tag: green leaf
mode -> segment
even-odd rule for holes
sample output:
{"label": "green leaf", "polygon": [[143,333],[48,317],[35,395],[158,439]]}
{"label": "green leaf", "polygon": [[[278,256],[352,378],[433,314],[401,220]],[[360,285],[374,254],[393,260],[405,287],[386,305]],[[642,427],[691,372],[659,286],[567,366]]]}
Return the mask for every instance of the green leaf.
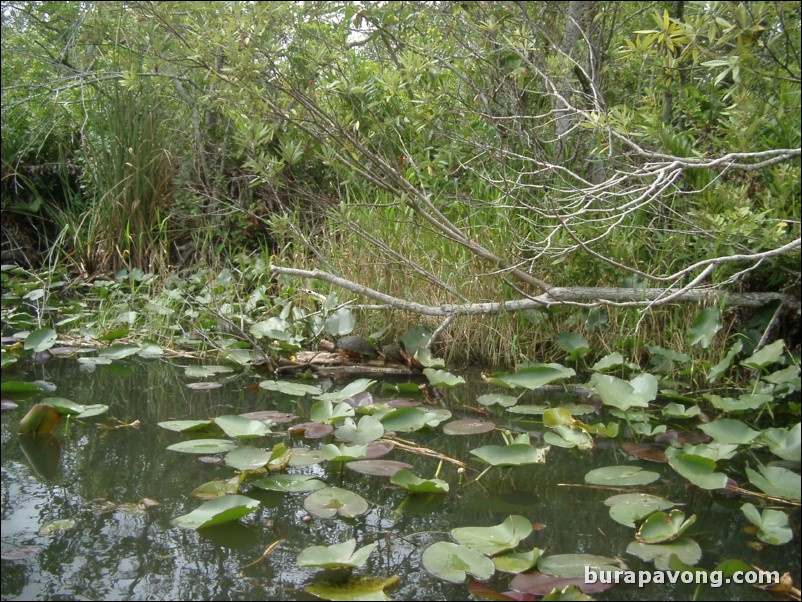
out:
{"label": "green leaf", "polygon": [[378,544],[373,543],[356,550],[356,539],[350,539],[342,543],[326,546],[311,546],[301,551],[297,558],[297,566],[304,568],[321,568],[325,569],[340,568],[358,568],[364,564],[369,556]]}
{"label": "green leaf", "polygon": [[227,495],[206,502],[196,509],[188,514],[178,517],[171,522],[176,525],[187,528],[200,529],[236,520],[256,510],[261,503],[257,500],[239,495]]}
{"label": "green leaf", "polygon": [[630,527],[635,527],[635,522],[640,520],[648,516],[658,510],[664,510],[670,508],[676,504],[664,498],[642,493],[634,493],[630,494],[621,494],[609,497],[603,502],[610,507],[609,513],[611,518],[623,525]]}
{"label": "green leaf", "polygon": [[229,451],[224,458],[226,464],[235,469],[241,471],[254,470],[264,467],[270,459],[271,454],[263,449],[247,446],[242,446]]}
{"label": "green leaf", "polygon": [[637,466],[609,466],[592,470],[586,474],[584,478],[587,483],[598,485],[611,486],[627,486],[644,485],[659,479],[660,475],[654,472],[644,470]]}
{"label": "green leaf", "polygon": [[324,459],[331,462],[345,462],[364,457],[367,450],[367,445],[361,445],[350,446],[343,445],[339,447],[333,444],[326,444],[319,449]]}
{"label": "green leaf", "polygon": [[578,334],[569,332],[559,333],[556,341],[559,347],[564,351],[569,354],[567,358],[570,361],[577,361],[592,351],[587,340],[582,336]]}
{"label": "green leaf", "polygon": [[271,433],[270,427],[261,421],[253,420],[236,415],[225,415],[214,418],[214,422],[230,437],[239,438],[253,438],[262,436]]}
{"label": "green leaf", "polygon": [[756,442],[764,443],[768,446],[771,452],[785,460],[798,463],[802,460],[802,423],[798,423],[789,429],[781,428],[776,428],[764,429]]}
{"label": "green leaf", "polygon": [[366,390],[372,386],[377,381],[366,379],[357,379],[339,391],[319,395],[316,399],[326,401],[341,401]]}
{"label": "green leaf", "polygon": [[567,425],[557,425],[543,435],[544,442],[556,446],[566,448],[591,449],[594,444],[592,437],[587,432],[580,428]]}
{"label": "green leaf", "polygon": [[519,397],[494,393],[493,393],[483,395],[477,398],[477,402],[485,406],[498,405],[507,408],[514,406],[518,401]]}
{"label": "green leaf", "polygon": [[341,401],[334,407],[329,399],[319,401],[313,404],[310,410],[310,420],[323,424],[333,424],[347,418],[355,415],[355,410],[349,404]]}
{"label": "green leaf", "polygon": [[430,384],[434,386],[439,386],[452,387],[461,384],[465,383],[464,377],[457,376],[447,371],[430,368],[424,368],[423,373],[428,379]]}
{"label": "green leaf", "polygon": [[766,509],[761,513],[750,503],[746,503],[741,506],[742,512],[750,522],[758,528],[758,538],[766,543],[773,545],[781,545],[793,540],[793,532],[789,525],[789,520],[787,515],[782,511],[770,509]]}
{"label": "green leaf", "polygon": [[199,365],[190,365],[185,368],[185,375],[192,378],[200,378],[212,376],[222,373],[229,373],[235,370],[229,366],[210,365],[203,366]]}
{"label": "green leaf", "polygon": [[518,515],[511,515],[500,524],[490,527],[473,527],[453,528],[450,532],[455,541],[464,546],[486,555],[493,555],[513,549],[523,540],[527,538],[532,532],[532,525],[528,518]]}
{"label": "green leaf", "polygon": [[469,451],[474,455],[488,464],[495,466],[518,466],[545,462],[545,454],[549,447],[536,447],[526,444],[514,444],[506,446],[488,445]]}
{"label": "green leaf", "polygon": [[661,544],[647,544],[639,542],[632,542],[627,547],[626,552],[636,556],[647,562],[653,561],[656,570],[670,570],[669,564],[672,555],[677,557],[687,565],[694,566],[702,558],[702,551],[699,545],[692,539],[684,537],[669,543]]}
{"label": "green leaf", "polygon": [[422,555],[422,564],[430,573],[444,580],[455,583],[462,583],[469,573],[481,581],[490,578],[496,570],[492,561],[484,555],[464,546],[448,542],[441,541],[433,544],[426,548]]}
{"label": "green leaf", "polygon": [[734,357],[743,349],[743,345],[742,341],[738,340],[730,348],[723,359],[719,363],[712,367],[707,376],[708,382],[712,383],[716,381],[720,375],[724,373],[729,367]]}
{"label": "green leaf", "polygon": [[768,345],[741,362],[741,365],[758,370],[763,368],[778,361],[783,353],[785,344],[783,339],[780,339]]}
{"label": "green leaf", "polygon": [[98,352],[98,357],[112,359],[112,360],[125,358],[138,353],[142,350],[139,345],[112,345],[107,348],[103,349]]}
{"label": "green leaf", "polygon": [[316,386],[286,381],[270,381],[266,380],[259,383],[259,387],[266,390],[279,392],[285,394],[295,396],[303,396],[308,394],[313,395],[318,395],[322,394],[322,389]]}
{"label": "green leaf", "polygon": [[449,491],[449,487],[448,483],[440,479],[422,479],[418,477],[408,469],[401,469],[390,478],[390,482],[395,485],[413,493],[445,493]]}
{"label": "green leaf", "polygon": [[542,556],[538,562],[537,568],[540,572],[564,578],[584,578],[586,567],[596,572],[605,571],[615,571],[620,570],[617,561],[613,558],[599,556],[587,554],[558,554],[560,555]]}
{"label": "green leaf", "polygon": [[696,316],[688,331],[689,341],[692,346],[701,344],[702,348],[707,349],[718,331],[723,327],[719,318],[719,312],[718,308],[712,307],[701,311]]}
{"label": "green leaf", "polygon": [[210,481],[197,487],[191,492],[191,496],[206,500],[215,499],[227,495],[232,495],[237,493],[239,489],[239,478],[236,476],[230,479]]}
{"label": "green leaf", "polygon": [[366,513],[369,507],[367,501],[358,494],[338,487],[326,487],[313,492],[304,499],[304,506],[307,511],[322,518],[331,518],[337,515],[352,518]]}
{"label": "green leaf", "polygon": [[754,440],[760,433],[750,428],[742,422],[734,419],[721,419],[705,424],[699,426],[699,429],[712,438],[716,443],[723,444],[747,444]]}
{"label": "green leaf", "polygon": [[495,385],[510,388],[520,387],[533,390],[555,381],[571,377],[576,374],[574,370],[563,366],[560,364],[551,363],[553,364],[544,364],[521,369],[513,373],[494,373],[488,382]]}
{"label": "green leaf", "polygon": [[591,378],[591,383],[596,389],[603,403],[625,411],[633,407],[648,407],[650,402],[656,398],[658,386],[657,380],[654,375],[647,373],[640,374],[628,382],[613,376],[594,373]]}
{"label": "green leaf", "polygon": [[540,556],[544,551],[536,547],[531,550],[522,552],[510,552],[492,557],[492,560],[497,571],[517,574],[528,570],[536,565]]}
{"label": "green leaf", "polygon": [[168,446],[168,450],[184,453],[201,454],[212,454],[228,452],[237,445],[230,440],[216,439],[196,439],[182,442]]}
{"label": "green leaf", "polygon": [[311,492],[326,487],[326,484],[312,475],[296,474],[274,474],[255,481],[251,482],[252,485],[259,488],[273,491],[293,493],[300,492]]}
{"label": "green leaf", "polygon": [[355,444],[365,444],[378,439],[383,436],[385,428],[379,420],[369,415],[364,415],[360,419],[357,425],[351,418],[346,418],[341,425],[337,427],[334,434],[339,440]]}
{"label": "green leaf", "polygon": [[341,307],[329,315],[324,324],[324,329],[326,333],[334,337],[338,337],[347,335],[353,331],[356,322],[352,311],[347,307]]}
{"label": "green leaf", "polygon": [[669,514],[661,511],[656,512],[648,517],[637,531],[636,536],[637,540],[643,543],[652,544],[664,543],[675,540],[691,526],[696,521],[696,516],[692,515],[688,520],[685,520],[685,513],[677,509],[673,509]]}
{"label": "green leaf", "polygon": [[80,414],[85,411],[86,407],[68,399],[57,397],[42,398],[41,403],[54,408],[61,414],[76,415]]}
{"label": "green leaf", "polygon": [[792,471],[782,467],[776,466],[769,466],[759,465],[759,473],[746,466],[746,472],[750,482],[769,495],[783,497],[798,500],[802,499],[802,476]]}
{"label": "green leaf", "polygon": [[165,421],[157,423],[159,426],[168,430],[179,432],[202,430],[209,427],[214,422],[211,420],[175,420],[171,421]]}
{"label": "green leaf", "polygon": [[317,581],[303,587],[304,591],[324,600],[348,602],[358,602],[393,601],[383,592],[385,588],[395,585],[399,580],[397,576],[386,578],[377,578],[351,575],[346,582],[335,580],[329,581],[325,580]]}
{"label": "green leaf", "polygon": [[670,448],[666,450],[666,455],[669,465],[679,474],[694,484],[701,488],[709,490],[724,488],[727,483],[727,478],[726,474],[714,472],[716,468],[716,464],[713,460],[696,455],[683,453],[677,451]]}
{"label": "green leaf", "polygon": [[50,328],[42,328],[32,332],[25,338],[24,349],[33,351],[36,353],[50,349],[56,342],[57,338],[56,332]]}

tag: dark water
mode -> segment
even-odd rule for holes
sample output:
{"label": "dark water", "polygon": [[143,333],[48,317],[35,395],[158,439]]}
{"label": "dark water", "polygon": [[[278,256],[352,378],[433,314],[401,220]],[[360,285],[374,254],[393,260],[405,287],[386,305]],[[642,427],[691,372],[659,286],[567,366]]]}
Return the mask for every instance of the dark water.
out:
{"label": "dark water", "polygon": [[[357,574],[400,578],[396,589],[387,592],[395,600],[474,600],[465,584],[450,584],[430,575],[421,567],[420,554],[429,543],[449,540],[448,531],[455,527],[496,525],[514,513],[546,526],[526,539],[524,547],[545,548],[545,554],[588,553],[622,558],[633,570],[652,570],[652,566],[624,552],[635,531],[612,521],[603,500],[617,492],[580,486],[589,469],[633,462],[613,444],[600,439],[592,452],[551,448],[546,464],[509,469],[492,468],[478,483],[462,484],[454,467],[444,463],[439,476],[452,485],[448,495],[408,498],[403,491],[388,487],[388,480],[319,465],[299,469],[359,493],[372,504],[368,514],[352,520],[308,518],[302,495],[243,490],[263,503],[258,511],[239,521],[199,532],[171,526],[170,521],[202,504],[188,494],[203,482],[235,475],[228,467],[201,463],[196,456],[166,451],[165,447],[189,437],[156,427],[161,420],[211,418],[219,415],[271,409],[294,413],[306,420],[311,402],[244,386],[262,379],[255,374],[236,375],[220,389],[200,393],[187,388],[183,369],[163,362],[131,363],[125,375],[101,366],[93,372],[82,371],[74,360],[55,360],[26,372],[18,364],[3,372],[4,379],[45,380],[58,385],[55,394],[83,404],[108,403],[110,413],[58,429],[51,453],[59,462],[36,472],[21,448],[16,428],[29,402],[2,416],[2,553],[36,546],[42,550],[26,558],[2,561],[2,599],[159,600],[295,600],[316,599],[302,590],[321,573],[296,567],[296,556],[309,545],[328,545],[356,537],[359,547],[375,541],[379,545]],[[796,537],[790,544],[751,549],[754,538],[744,531],[747,522],[738,509],[745,500],[707,493],[688,485],[665,465],[639,463],[661,474],[661,481],[640,489],[687,505],[682,510],[699,518],[689,533],[705,551],[700,565],[711,569],[724,559],[737,558],[767,570],[789,571],[799,585],[799,511],[791,515]],[[471,449],[490,443],[503,444],[500,434],[450,438],[437,429],[404,437],[471,464],[466,476],[474,478],[483,467],[468,454]],[[692,599],[695,585],[636,587],[624,584],[597,596],[601,599]],[[744,584],[719,588],[703,587],[698,599],[771,600],[769,595]],[[464,405],[477,406],[476,396],[487,391],[481,384],[458,387],[441,402],[458,417],[473,416],[459,409]],[[432,477],[438,461],[396,449],[385,458],[410,462],[419,476]],[[76,521],[72,529],[41,535],[40,528],[60,518]],[[531,421],[508,422],[498,416],[497,423],[540,434],[541,426]],[[161,503],[138,514],[122,504],[134,504],[145,497]],[[499,592],[508,589],[510,576],[497,572],[489,584]],[[115,426],[139,420],[138,428],[99,429],[98,424]],[[275,541],[282,540],[261,562],[249,566]],[[290,445],[304,444],[276,434],[265,445],[284,440]]]}

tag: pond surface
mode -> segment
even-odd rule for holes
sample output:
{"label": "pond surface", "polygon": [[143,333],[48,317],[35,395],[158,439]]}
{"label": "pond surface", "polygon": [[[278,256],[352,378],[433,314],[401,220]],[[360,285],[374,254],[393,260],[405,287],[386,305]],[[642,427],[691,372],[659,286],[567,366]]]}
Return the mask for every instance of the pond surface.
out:
{"label": "pond surface", "polygon": [[[438,474],[452,487],[448,494],[410,497],[383,478],[363,475],[325,463],[296,469],[359,493],[371,503],[368,514],[352,519],[321,519],[310,515],[303,506],[304,494],[276,493],[243,487],[243,493],[261,501],[260,509],[239,521],[200,531],[173,526],[170,520],[194,510],[203,502],[188,495],[198,484],[235,475],[229,467],[201,462],[197,456],[167,451],[165,447],[191,437],[157,427],[160,420],[205,418],[261,410],[291,412],[306,422],[312,402],[248,386],[264,380],[252,373],[234,376],[221,388],[208,391],[189,390],[182,367],[155,361],[83,371],[75,360],[59,359],[37,367],[14,365],[3,371],[4,379],[49,381],[58,386],[54,394],[83,404],[104,403],[111,405],[108,414],[60,427],[36,471],[21,447],[16,429],[30,402],[2,415],[2,599],[9,600],[107,599],[112,600],[312,600],[302,588],[319,577],[322,572],[296,566],[298,552],[311,545],[328,545],[355,538],[359,545],[379,544],[357,574],[399,579],[389,596],[398,600],[480,600],[463,584],[448,583],[427,573],[421,566],[421,552],[432,542],[451,540],[448,531],[454,527],[498,525],[510,514],[519,514],[541,526],[521,546],[545,549],[545,554],[587,553],[621,558],[632,570],[652,570],[653,566],[625,553],[636,532],[612,520],[603,501],[623,489],[584,486],[584,475],[591,469],[611,465],[640,465],[661,474],[660,481],[636,489],[669,498],[698,520],[689,532],[705,552],[699,565],[709,569],[733,557],[767,570],[789,572],[799,585],[799,509],[791,515],[796,537],[789,544],[752,549],[756,538],[743,530],[749,524],[738,509],[745,499],[706,492],[692,486],[665,465],[632,460],[613,443],[597,436],[594,450],[584,451],[550,448],[546,463],[516,468],[493,468],[477,482],[468,483],[485,468],[468,453],[483,444],[503,444],[499,432],[467,436],[446,436],[440,427],[402,437],[470,464],[463,476],[446,461]],[[695,585],[651,586],[620,585],[595,597],[620,600],[682,600],[694,597]],[[476,397],[489,389],[470,382],[447,393],[440,405],[451,410],[456,418],[478,416],[463,406],[478,408]],[[767,593],[746,585],[730,585],[716,589],[703,585],[698,598],[712,600],[772,600]],[[417,476],[432,478],[439,460],[395,448],[387,458],[411,463]],[[513,422],[491,410],[491,417],[499,426],[528,431],[537,442],[543,427],[531,418]],[[317,447],[330,439],[298,441],[277,433],[266,438],[265,448],[284,440],[288,445]],[[42,527],[64,518],[75,521],[73,528],[40,535]],[[497,572],[488,584],[497,591],[508,591],[511,576]],[[145,497],[160,503],[144,510],[135,505]],[[258,562],[267,547],[280,539],[279,544]],[[29,557],[6,559],[21,551]]]}

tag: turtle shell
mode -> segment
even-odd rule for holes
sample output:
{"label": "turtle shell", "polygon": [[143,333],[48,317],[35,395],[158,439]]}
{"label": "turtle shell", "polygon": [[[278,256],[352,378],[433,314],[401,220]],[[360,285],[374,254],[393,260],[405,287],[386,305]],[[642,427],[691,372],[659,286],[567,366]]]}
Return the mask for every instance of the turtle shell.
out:
{"label": "turtle shell", "polygon": [[377,349],[367,340],[358,336],[346,336],[339,339],[336,344],[336,349],[341,352],[354,357],[366,359],[374,359],[378,357]]}

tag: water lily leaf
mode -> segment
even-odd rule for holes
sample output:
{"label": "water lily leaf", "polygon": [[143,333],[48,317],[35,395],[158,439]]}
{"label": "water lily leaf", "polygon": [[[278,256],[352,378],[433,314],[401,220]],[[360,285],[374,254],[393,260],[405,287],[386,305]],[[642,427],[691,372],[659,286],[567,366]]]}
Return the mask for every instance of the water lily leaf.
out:
{"label": "water lily leaf", "polygon": [[311,492],[326,487],[326,484],[312,475],[296,474],[273,474],[250,483],[256,487],[267,490],[290,493],[303,492]]}
{"label": "water lily leaf", "polygon": [[414,468],[409,464],[404,462],[389,460],[361,460],[349,462],[346,466],[349,469],[359,473],[374,476],[390,477],[400,470]]}
{"label": "water lily leaf", "polygon": [[36,353],[38,353],[49,349],[57,342],[57,334],[52,328],[42,328],[32,332],[25,338],[24,347],[25,350],[31,350]]}
{"label": "water lily leaf", "polygon": [[211,420],[175,420],[171,421],[165,421],[157,423],[157,425],[168,430],[179,432],[202,430],[209,427],[214,422]]}
{"label": "water lily leaf", "polygon": [[558,425],[570,425],[574,423],[575,419],[569,410],[561,407],[551,408],[543,412],[543,424],[547,427],[554,427]]}
{"label": "water lily leaf", "polygon": [[598,435],[607,438],[613,439],[618,437],[620,427],[618,422],[611,422],[606,425],[602,423],[595,423],[586,425],[588,434],[593,435]]}
{"label": "water lily leaf", "polygon": [[650,364],[654,366],[656,370],[664,373],[668,373],[675,368],[675,364],[683,364],[691,361],[691,357],[687,354],[682,353],[654,345],[646,345],[650,355]]}
{"label": "water lily leaf", "polygon": [[239,477],[236,476],[230,479],[209,481],[195,488],[190,494],[191,496],[206,500],[215,499],[227,495],[237,494],[239,487]]}
{"label": "water lily leaf", "polygon": [[138,354],[142,348],[138,345],[112,345],[107,348],[103,349],[98,352],[98,357],[106,358],[114,360],[117,359],[123,359],[132,355]]}
{"label": "water lily leaf", "polygon": [[391,483],[413,493],[446,493],[449,489],[448,483],[440,479],[422,479],[418,477],[408,469],[402,469],[393,474],[390,480]]}
{"label": "water lily leaf", "polygon": [[307,422],[294,425],[287,430],[294,436],[302,436],[311,439],[321,438],[327,436],[333,431],[334,427],[329,424],[323,424],[315,422]]}
{"label": "water lily leaf", "polygon": [[54,408],[61,414],[73,415],[77,415],[85,411],[85,406],[68,399],[57,397],[42,398],[41,403]]}
{"label": "water lily leaf", "polygon": [[725,412],[737,412],[757,409],[769,402],[773,401],[773,396],[768,394],[747,394],[741,395],[738,399],[730,398],[723,398],[717,395],[712,394],[708,394],[703,396],[709,400],[714,407]]}
{"label": "water lily leaf", "polygon": [[790,429],[780,428],[772,428],[763,430],[757,441],[764,443],[768,446],[771,452],[785,460],[798,463],[802,460],[802,423],[798,423]]}
{"label": "water lily leaf", "polygon": [[587,340],[578,333],[564,332],[559,334],[556,340],[559,347],[564,351],[569,354],[566,359],[570,361],[577,361],[592,351]]}
{"label": "water lily leaf", "polygon": [[469,573],[478,579],[485,580],[492,576],[496,568],[488,557],[467,547],[449,542],[436,542],[425,549],[422,555],[422,564],[430,573],[444,580],[455,583],[462,583]]}
{"label": "water lily leaf", "polygon": [[252,350],[237,348],[226,348],[217,350],[220,358],[239,365],[240,366],[249,366],[253,361],[259,357]]}
{"label": "water lily leaf", "polygon": [[489,383],[507,388],[521,387],[526,389],[533,390],[555,381],[571,377],[576,374],[574,370],[556,363],[552,363],[528,367],[519,370],[514,373],[495,373],[488,380]]}
{"label": "water lily leaf", "polygon": [[89,405],[83,407],[85,407],[84,411],[74,417],[77,419],[84,419],[95,416],[108,412],[109,406],[105,404],[91,404]]}
{"label": "water lily leaf", "polygon": [[763,377],[763,380],[772,384],[779,385],[787,385],[790,392],[798,391],[802,386],[802,380],[800,377],[800,371],[798,366],[794,365],[790,365],[785,368],[776,371],[768,375]]}
{"label": "water lily leaf", "polygon": [[702,348],[707,349],[715,336],[715,335],[722,327],[719,317],[719,309],[715,307],[711,307],[700,311],[696,316],[688,331],[689,341],[692,346],[701,344]]}
{"label": "water lily leaf", "polygon": [[173,519],[172,524],[182,527],[200,529],[239,519],[256,510],[261,503],[257,500],[239,495],[226,495],[206,502],[188,514]]}
{"label": "water lily leaf", "polygon": [[367,445],[359,445],[349,446],[343,445],[339,446],[332,444],[328,444],[321,447],[320,451],[324,459],[331,462],[345,462],[357,459],[363,457],[367,450]]}
{"label": "water lily leaf", "polygon": [[38,530],[39,535],[44,535],[57,532],[70,530],[76,525],[76,521],[72,519],[60,519],[48,523]]}
{"label": "water lily leaf", "polygon": [[741,365],[758,370],[759,370],[778,361],[783,353],[785,344],[782,338],[770,344],[763,347],[763,348],[741,362]]}
{"label": "water lily leaf", "polygon": [[19,423],[19,433],[29,435],[49,433],[55,430],[59,425],[61,421],[61,417],[55,408],[42,404],[34,404]]}
{"label": "water lily leaf", "polygon": [[724,460],[731,459],[737,452],[738,444],[726,444],[710,443],[694,445],[685,443],[682,448],[682,453],[695,455],[710,459],[716,462],[720,460]]}
{"label": "water lily leaf", "polygon": [[477,402],[485,406],[499,405],[502,407],[508,408],[513,406],[517,403],[519,398],[515,396],[493,393],[482,395],[477,398]]}
{"label": "water lily leaf", "polygon": [[361,417],[357,424],[350,418],[346,418],[336,430],[335,435],[339,440],[355,444],[365,444],[378,439],[384,434],[385,427],[379,420],[370,415],[366,415]]}
{"label": "water lily leaf", "polygon": [[590,449],[594,446],[594,442],[591,436],[586,432],[580,428],[575,428],[568,425],[557,425],[543,435],[544,442],[556,446],[566,448]]}
{"label": "water lily leaf", "polygon": [[463,377],[455,375],[445,370],[439,370],[432,368],[424,368],[423,373],[427,378],[432,386],[439,386],[452,387],[466,382]]}
{"label": "water lily leaf", "polygon": [[312,421],[327,424],[331,424],[343,420],[347,417],[351,417],[355,415],[355,410],[348,404],[342,401],[333,406],[332,401],[327,399],[315,402],[310,409],[310,417]]}
{"label": "water lily leaf", "polygon": [[110,365],[114,361],[110,358],[98,357],[79,357],[77,361],[80,364],[85,367],[85,369],[89,371],[93,371],[95,366],[99,366]]}
{"label": "water lily leaf", "polygon": [[155,343],[151,342],[146,342],[141,345],[139,350],[137,353],[140,357],[145,358],[150,358],[160,356],[164,354],[162,347]]}
{"label": "water lily leaf", "polygon": [[298,418],[296,415],[289,413],[272,410],[264,410],[262,411],[257,411],[240,414],[241,417],[264,422],[269,425],[274,424],[282,424],[294,421]]}
{"label": "water lily leaf", "polygon": [[711,368],[707,375],[708,382],[712,383],[716,381],[720,375],[722,375],[730,366],[733,358],[742,351],[743,347],[742,341],[738,340],[730,348],[723,359],[717,364]]}
{"label": "water lily leaf", "polygon": [[452,537],[460,544],[483,554],[494,555],[515,548],[520,542],[532,533],[532,522],[520,515],[511,515],[501,524],[491,527],[471,527],[455,528],[450,531]]}
{"label": "water lily leaf", "polygon": [[749,443],[757,437],[760,433],[750,428],[742,422],[734,419],[721,419],[705,424],[699,426],[699,429],[712,438],[716,443],[725,444],[745,444]]}
{"label": "water lily leaf", "polygon": [[513,407],[507,408],[508,412],[516,414],[529,415],[541,415],[551,407],[544,404],[524,404],[522,405],[517,405]]}
{"label": "water lily leaf", "polygon": [[369,507],[367,501],[358,494],[338,487],[326,487],[315,491],[305,497],[304,506],[307,511],[322,518],[331,518],[337,515],[352,518],[366,513]]}
{"label": "water lily leaf", "polygon": [[197,439],[195,440],[185,441],[168,446],[166,449],[183,453],[202,454],[211,454],[228,452],[234,448],[236,444],[229,440],[219,439]]}
{"label": "water lily leaf", "polygon": [[777,466],[769,466],[759,465],[759,473],[746,466],[746,472],[750,482],[769,495],[782,497],[799,500],[802,499],[802,477],[798,474],[785,468]]}
{"label": "water lily leaf", "polygon": [[462,419],[449,422],[443,426],[443,432],[448,435],[467,435],[484,433],[489,432],[495,429],[495,424],[491,422],[480,419]]}
{"label": "water lily leaf", "polygon": [[597,572],[602,571],[613,571],[620,570],[616,559],[588,554],[559,554],[561,555],[542,556],[538,562],[538,570],[544,573],[561,577],[570,578],[584,577],[585,573],[585,566]]}
{"label": "water lily leaf", "polygon": [[263,467],[267,464],[270,459],[271,454],[263,449],[249,446],[242,446],[234,449],[227,453],[224,459],[226,464],[234,469],[242,471],[253,470]]}
{"label": "water lily leaf", "polygon": [[390,453],[394,449],[395,445],[392,441],[372,441],[367,444],[367,451],[363,459],[376,459],[384,456]]}
{"label": "water lily leaf", "polygon": [[319,581],[305,586],[304,591],[324,600],[341,601],[345,602],[354,601],[388,601],[393,600],[385,594],[383,590],[398,583],[399,578],[395,576],[388,578],[377,578],[351,575],[346,582],[334,581]]}
{"label": "water lily leaf", "polygon": [[227,366],[209,365],[204,366],[200,365],[190,365],[185,368],[185,375],[191,378],[200,378],[214,376],[218,374],[234,372],[233,368]]}
{"label": "water lily leaf", "polygon": [[296,447],[290,449],[290,453],[289,466],[297,468],[322,463],[324,460],[319,450],[305,447]]}
{"label": "water lily leaf", "polygon": [[445,365],[445,361],[441,358],[437,358],[432,355],[430,349],[423,347],[417,350],[414,355],[414,359],[418,361],[424,368],[443,368]]}
{"label": "water lily leaf", "polygon": [[97,336],[97,340],[102,341],[113,341],[124,337],[130,334],[130,329],[126,328],[121,328],[112,330],[101,336]]}
{"label": "water lily leaf", "polygon": [[266,390],[279,392],[285,394],[295,396],[314,395],[318,395],[322,394],[322,389],[316,386],[305,384],[286,381],[274,381],[266,380],[259,383],[259,387]]}
{"label": "water lily leaf", "polygon": [[662,497],[641,493],[634,493],[630,494],[622,494],[609,497],[603,502],[610,507],[609,513],[612,519],[621,524],[630,527],[635,527],[635,522],[640,520],[659,510],[663,510],[671,508],[675,503]]}
{"label": "water lily leaf", "polygon": [[497,571],[516,574],[526,571],[535,566],[543,550],[538,548],[533,548],[532,550],[520,552],[510,552],[498,555],[491,558]]}
{"label": "water lily leaf", "polygon": [[416,408],[412,407],[403,407],[391,411],[381,417],[381,422],[385,430],[399,432],[411,432],[416,431],[427,426],[427,413]]}
{"label": "water lily leaf", "polygon": [[672,402],[667,404],[662,410],[662,415],[671,418],[676,418],[681,419],[694,417],[701,414],[701,410],[698,406],[694,405],[687,407],[681,404]]}
{"label": "water lily leaf", "polygon": [[370,388],[377,381],[368,379],[358,379],[353,381],[341,390],[320,395],[316,397],[316,399],[326,401],[341,401],[353,396]]}
{"label": "water lily leaf", "polygon": [[691,526],[696,520],[696,514],[685,520],[685,513],[677,509],[673,509],[668,514],[662,511],[658,511],[650,515],[641,525],[636,534],[636,539],[642,543],[653,544],[663,543],[675,540]]}
{"label": "water lily leaf", "polygon": [[603,357],[593,365],[592,370],[595,372],[603,372],[609,370],[617,369],[621,367],[626,367],[635,370],[639,369],[638,365],[631,362],[627,362],[619,352],[613,352]]}
{"label": "water lily leaf", "polygon": [[711,459],[692,454],[682,453],[670,448],[665,451],[669,464],[676,472],[698,487],[709,490],[722,488],[726,486],[727,482],[727,476],[723,473],[719,473],[715,472],[716,466],[716,462]]}
{"label": "water lily leaf", "polygon": [[470,453],[488,464],[495,466],[519,466],[528,464],[541,463],[545,463],[545,457],[548,447],[536,447],[526,444],[514,444],[506,446],[488,445],[470,451]]}
{"label": "water lily leaf", "polygon": [[331,336],[336,337],[347,335],[352,332],[356,324],[356,319],[351,310],[347,307],[340,307],[328,316],[324,324],[324,331]]}
{"label": "water lily leaf", "polygon": [[620,446],[624,452],[637,458],[648,461],[660,463],[667,463],[667,459],[664,452],[666,446],[646,443],[641,443],[623,442]]}
{"label": "water lily leaf", "polygon": [[214,418],[214,422],[230,437],[239,438],[253,438],[263,436],[271,432],[270,427],[262,421],[253,420],[236,415],[225,415]]}
{"label": "water lily leaf", "polygon": [[325,569],[340,568],[358,568],[366,562],[368,557],[377,546],[376,542],[356,550],[356,539],[350,539],[342,543],[326,546],[310,546],[301,551],[297,558],[297,566],[304,568],[321,568]]}
{"label": "water lily leaf", "polygon": [[291,334],[287,332],[289,325],[287,321],[279,317],[272,317],[266,320],[254,323],[250,329],[251,334],[256,338],[266,338],[281,341],[287,341],[291,338]]}
{"label": "water lily leaf", "polygon": [[683,537],[669,543],[659,544],[647,544],[639,542],[632,542],[627,547],[626,552],[638,557],[647,562],[653,561],[656,570],[669,570],[671,557],[673,555],[680,559],[685,565],[694,566],[702,558],[702,551],[700,547],[693,539]]}
{"label": "water lily leaf", "polygon": [[[547,596],[551,596],[553,592],[561,592],[556,595],[561,595],[563,591],[577,599],[577,594],[592,594],[604,591],[613,587],[615,583],[602,583],[600,579],[593,583],[586,583],[584,577],[571,578],[559,577],[535,571],[515,575],[510,585],[516,592],[523,592],[540,596],[545,596],[540,600],[545,600]],[[511,598],[516,601],[520,598]],[[577,587],[581,592],[576,592]]]}
{"label": "water lily leaf", "polygon": [[598,485],[613,486],[627,486],[644,485],[655,481],[661,476],[657,473],[644,470],[640,467],[636,466],[609,466],[592,470],[586,474],[584,478],[587,483]]}
{"label": "water lily leaf", "polygon": [[758,528],[758,538],[764,542],[773,545],[781,545],[790,541],[793,537],[793,532],[789,525],[788,517],[784,512],[771,509],[765,509],[761,514],[756,507],[750,503],[746,503],[741,506],[742,512],[750,522]]}
{"label": "water lily leaf", "polygon": [[433,331],[427,327],[413,327],[399,337],[399,343],[410,357],[414,357],[418,350],[427,346],[431,338]]}
{"label": "water lily leaf", "polygon": [[443,422],[450,419],[452,417],[452,413],[448,410],[444,408],[432,408],[434,409],[429,409],[424,412],[424,418],[426,426],[434,428],[438,426]]}
{"label": "water lily leaf", "polygon": [[657,397],[658,383],[654,375],[647,373],[640,374],[628,382],[613,376],[594,373],[591,378],[591,382],[605,405],[609,405],[624,411],[628,410],[633,407],[648,407],[649,403]]}

